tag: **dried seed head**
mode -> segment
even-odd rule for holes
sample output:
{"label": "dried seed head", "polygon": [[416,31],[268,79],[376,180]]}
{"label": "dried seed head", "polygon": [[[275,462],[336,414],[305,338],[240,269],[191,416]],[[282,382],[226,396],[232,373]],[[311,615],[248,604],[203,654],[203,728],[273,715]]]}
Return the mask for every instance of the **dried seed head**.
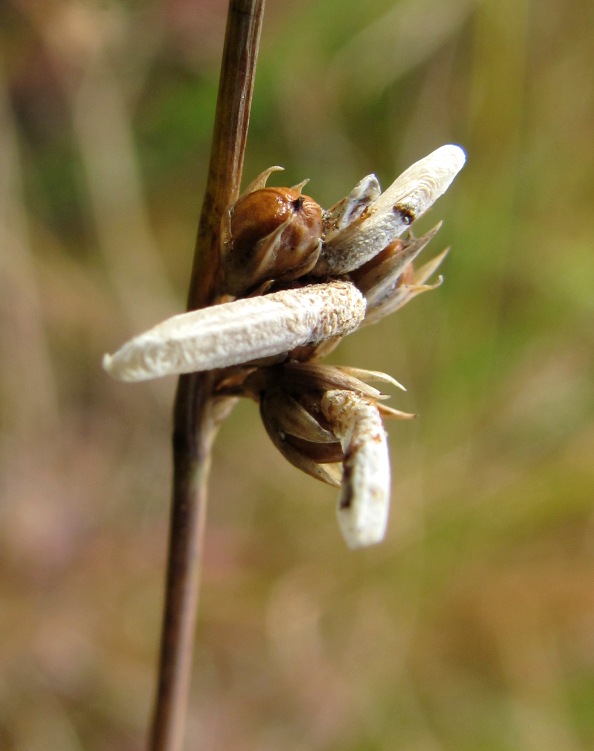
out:
{"label": "dried seed head", "polygon": [[[267,177],[281,167],[271,167],[252,181],[224,218],[221,233],[221,298],[232,294],[240,299],[175,316],[129,341],[113,355],[104,355],[103,366],[115,379],[136,381],[197,371],[217,370],[213,393],[218,417],[222,417],[230,396],[247,396],[259,402],[262,420],[273,443],[292,464],[317,479],[341,488],[338,509],[339,527],[351,549],[381,542],[387,526],[390,491],[389,453],[382,418],[409,419],[415,416],[384,405],[385,396],[371,382],[401,385],[387,375],[373,371],[320,364],[318,359],[332,349],[341,337],[396,310],[419,293],[438,286],[425,283],[437,269],[445,253],[416,270],[412,264],[438,228],[417,239],[405,230],[444,193],[465,162],[464,152],[457,146],[447,145],[435,151],[406,170],[383,194],[375,175],[368,175],[344,198],[324,213],[315,201],[302,193],[305,182],[291,188],[266,188]],[[273,282],[294,281],[269,294]],[[311,285],[311,277],[320,277],[321,283]]]}
{"label": "dried seed head", "polygon": [[316,263],[321,247],[322,221],[322,209],[311,197],[301,194],[301,185],[294,188],[264,187],[243,195],[230,210],[224,235],[223,258],[223,282],[226,292],[236,295],[242,295],[268,280],[290,280],[307,273]]}

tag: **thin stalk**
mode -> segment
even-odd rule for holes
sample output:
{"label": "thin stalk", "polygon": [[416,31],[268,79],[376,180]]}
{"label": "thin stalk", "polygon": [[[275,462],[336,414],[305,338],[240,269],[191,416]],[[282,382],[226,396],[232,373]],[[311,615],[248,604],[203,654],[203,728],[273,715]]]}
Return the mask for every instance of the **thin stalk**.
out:
{"label": "thin stalk", "polygon": [[223,213],[237,198],[239,194],[248,129],[257,57],[264,10],[265,0],[230,0],[227,24],[210,162],[206,190],[199,225],[188,299],[188,310],[214,303],[217,293],[216,285],[220,250],[220,230]]}
{"label": "thin stalk", "polygon": [[[210,372],[180,376],[174,407],[173,452],[174,471],[164,616],[162,629],[158,684],[148,751],[180,751],[183,744],[191,671],[207,505],[207,485],[211,448],[217,425],[213,412],[213,376]],[[213,304],[218,294],[217,288],[221,222],[224,212],[239,194],[255,71],[265,0],[230,0],[208,178],[198,231],[188,299],[188,310]]]}

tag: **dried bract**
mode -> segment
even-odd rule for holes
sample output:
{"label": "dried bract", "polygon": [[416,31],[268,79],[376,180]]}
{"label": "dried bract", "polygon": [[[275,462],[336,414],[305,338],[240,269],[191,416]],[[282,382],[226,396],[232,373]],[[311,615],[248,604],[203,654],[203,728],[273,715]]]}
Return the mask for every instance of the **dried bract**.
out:
{"label": "dried bract", "polygon": [[[410,237],[397,239],[366,264],[351,273],[351,277],[365,296],[367,303],[366,324],[375,323],[391,313],[403,304],[405,290],[410,294],[409,286],[413,283],[414,275],[413,261],[424,249],[440,228],[441,222],[437,226],[419,238]],[[419,292],[434,288],[434,286],[424,286]],[[445,257],[445,253],[439,257],[440,262]],[[433,267],[434,272],[439,264],[438,264]]]}
{"label": "dried bract", "polygon": [[377,199],[381,193],[381,189],[378,179],[374,174],[370,174],[361,180],[348,195],[324,213],[324,241],[327,246],[343,230],[361,217],[373,201]]}

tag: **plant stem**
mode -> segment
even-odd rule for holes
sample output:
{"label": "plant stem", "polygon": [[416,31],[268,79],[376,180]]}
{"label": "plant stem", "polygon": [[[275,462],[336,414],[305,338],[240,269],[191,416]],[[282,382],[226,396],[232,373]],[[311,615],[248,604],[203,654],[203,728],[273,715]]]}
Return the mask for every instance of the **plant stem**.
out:
{"label": "plant stem", "polygon": [[[174,471],[164,617],[162,631],[158,684],[149,743],[149,751],[180,751],[183,743],[192,661],[193,645],[203,552],[207,501],[207,485],[211,448],[216,432],[217,422],[213,414],[213,373],[184,374],[179,379],[174,408],[173,451]],[[188,299],[188,310],[212,304],[217,300],[217,290],[221,221],[224,213],[239,194],[255,71],[265,0],[230,0],[208,178],[200,219]]]}
{"label": "plant stem", "polygon": [[199,225],[188,300],[188,310],[214,303],[217,292],[216,286],[220,249],[220,232],[221,220],[225,211],[237,198],[239,194],[252,97],[256,63],[265,4],[265,0],[230,0],[225,42],[207,184]]}

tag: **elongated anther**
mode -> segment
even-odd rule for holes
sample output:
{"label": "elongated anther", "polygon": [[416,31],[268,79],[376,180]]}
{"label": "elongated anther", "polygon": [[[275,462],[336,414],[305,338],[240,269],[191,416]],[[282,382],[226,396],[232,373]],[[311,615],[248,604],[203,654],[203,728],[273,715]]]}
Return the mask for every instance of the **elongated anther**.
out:
{"label": "elongated anther", "polygon": [[372,259],[398,237],[446,191],[465,162],[465,153],[458,145],[446,145],[439,148],[410,167],[395,180],[390,187],[371,203],[358,219],[332,234],[324,245],[313,274],[342,274],[350,272]]}
{"label": "elongated anther", "polygon": [[380,542],[384,537],[388,521],[390,492],[390,464],[387,440],[378,408],[365,397],[350,391],[335,390],[324,393],[321,405],[324,415],[331,425],[334,433],[340,441],[345,455],[342,488],[337,511],[339,526],[349,548],[365,547]]}
{"label": "elongated anther", "polygon": [[114,355],[104,355],[103,367],[114,378],[125,381],[141,381],[169,375],[224,368],[262,358],[282,354],[302,345],[320,342],[325,339],[346,334],[358,327],[364,319],[366,303],[363,295],[351,282],[333,281],[230,302],[174,316],[125,343]]}

